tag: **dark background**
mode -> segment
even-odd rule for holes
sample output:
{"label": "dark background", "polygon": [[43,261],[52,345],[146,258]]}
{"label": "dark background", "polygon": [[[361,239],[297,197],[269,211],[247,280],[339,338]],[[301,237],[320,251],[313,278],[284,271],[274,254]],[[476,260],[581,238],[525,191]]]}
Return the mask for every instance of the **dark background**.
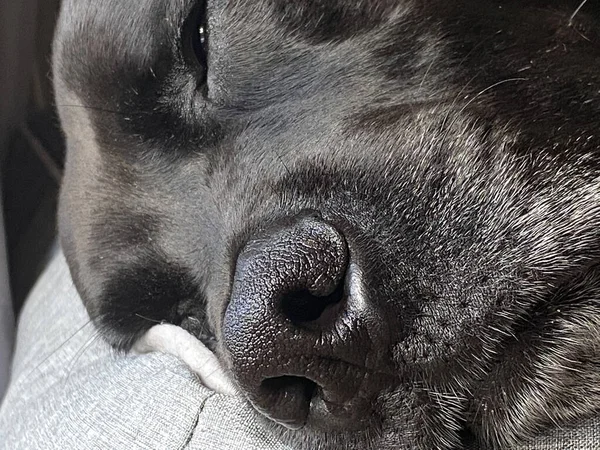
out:
{"label": "dark background", "polygon": [[59,0],[0,0],[0,167],[2,171],[2,195],[11,288],[14,302],[17,312],[44,265],[46,257],[56,240],[56,204],[64,157],[64,147],[55,112],[52,92],[50,55],[54,25],[58,11]]}

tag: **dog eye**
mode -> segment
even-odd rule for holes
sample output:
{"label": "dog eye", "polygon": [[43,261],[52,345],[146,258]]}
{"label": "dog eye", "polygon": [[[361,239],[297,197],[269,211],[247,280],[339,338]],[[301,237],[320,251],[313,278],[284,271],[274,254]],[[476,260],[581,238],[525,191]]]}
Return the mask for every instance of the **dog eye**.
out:
{"label": "dog eye", "polygon": [[207,37],[206,34],[206,30],[204,25],[200,25],[198,29],[198,34],[200,43],[203,47],[205,45]]}
{"label": "dog eye", "polygon": [[198,85],[203,86],[206,81],[206,77],[208,66],[208,52],[209,36],[207,22],[207,14],[205,2],[201,2],[202,4],[196,8],[192,13],[185,31],[185,35],[187,35],[188,46],[191,54],[192,65],[197,71],[199,80]]}

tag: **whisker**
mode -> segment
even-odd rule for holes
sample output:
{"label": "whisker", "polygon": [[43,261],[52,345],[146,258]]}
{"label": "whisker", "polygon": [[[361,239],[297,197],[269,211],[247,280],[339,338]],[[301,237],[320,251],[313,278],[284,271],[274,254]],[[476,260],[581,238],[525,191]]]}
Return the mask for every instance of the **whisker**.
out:
{"label": "whisker", "polygon": [[570,28],[573,24],[573,21],[575,17],[580,11],[582,8],[587,2],[587,0],[583,0],[576,9],[570,17],[568,25]]}
{"label": "whisker", "polygon": [[448,111],[445,116],[441,126],[444,128],[453,110],[453,108],[463,93],[469,86],[477,77],[479,73],[479,72],[469,79],[461,89],[455,96],[448,109]]}
{"label": "whisker", "polygon": [[[464,92],[479,75],[482,72],[479,69],[464,85],[460,90],[455,96],[445,117],[442,123],[442,128],[445,126],[454,106]],[[489,36],[482,40],[471,48],[467,54],[462,58],[456,67],[456,70],[462,68],[471,55],[477,51],[486,44],[498,34],[497,32],[496,34]]]}
{"label": "whisker", "polygon": [[[215,368],[215,369],[211,371],[206,374],[206,377],[211,377],[216,373],[220,371],[223,371],[223,367],[218,367],[220,368]],[[208,386],[207,389],[209,389]]]}
{"label": "whisker", "polygon": [[48,355],[40,362],[26,375],[25,379],[27,379],[37,370],[50,358],[59,351],[89,325],[93,322],[90,319],[86,322],[71,335],[58,347]]}
{"label": "whisker", "polygon": [[523,81],[528,81],[530,78],[510,78],[508,79],[502,80],[493,84],[482,90],[478,93],[463,106],[459,112],[458,116],[472,103],[478,98],[487,92],[494,88],[499,86],[510,82]]}
{"label": "whisker", "polygon": [[423,89],[422,88],[427,77],[434,63],[436,62],[434,58],[428,66],[421,81],[419,85],[419,89]]}
{"label": "whisker", "polygon": [[68,383],[71,374],[77,363],[81,357],[101,336],[100,332],[96,330],[86,341],[82,346],[77,352],[72,360],[70,364],[67,372],[67,376],[64,383],[65,385]]}
{"label": "whisker", "polygon": [[143,111],[137,110],[130,113],[124,113],[123,111],[113,110],[105,108],[90,106],[86,105],[70,104],[56,104],[57,107],[64,108],[76,108],[88,110],[110,114],[118,115],[119,116],[128,117],[132,114],[148,115],[152,115],[154,113],[150,111]]}
{"label": "whisker", "polygon": [[134,315],[140,318],[153,323],[160,324],[164,322],[155,319],[149,318],[140,314],[136,313]]}
{"label": "whisker", "polygon": [[276,157],[287,172],[288,176],[291,176],[291,172],[287,165],[285,163],[281,155],[275,150],[274,151]]}

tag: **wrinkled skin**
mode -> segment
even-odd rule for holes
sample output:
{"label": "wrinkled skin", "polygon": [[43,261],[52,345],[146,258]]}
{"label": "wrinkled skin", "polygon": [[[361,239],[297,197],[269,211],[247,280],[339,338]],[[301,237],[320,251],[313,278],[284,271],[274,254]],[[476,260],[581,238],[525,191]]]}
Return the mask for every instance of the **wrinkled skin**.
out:
{"label": "wrinkled skin", "polygon": [[[60,204],[60,237],[74,280],[94,323],[113,346],[126,351],[156,320],[177,323],[213,345],[222,363],[236,374],[232,347],[223,343],[223,318],[232,294],[238,257],[249,241],[283,220],[311,210],[343,236],[353,265],[360,272],[361,291],[369,321],[348,321],[348,336],[364,325],[367,335],[355,348],[364,382],[349,405],[352,424],[326,411],[320,419],[293,431],[264,419],[271,429],[298,449],[460,449],[471,439],[485,448],[508,448],[553,424],[561,424],[600,412],[600,17],[598,2],[589,2],[569,21],[580,1],[515,1],[294,0],[209,0],[205,6],[189,0],[64,0],[54,48],[54,75],[59,111],[68,141],[67,164]],[[198,17],[206,14],[208,46],[205,65],[193,43]],[[343,332],[331,348],[344,348]]]}

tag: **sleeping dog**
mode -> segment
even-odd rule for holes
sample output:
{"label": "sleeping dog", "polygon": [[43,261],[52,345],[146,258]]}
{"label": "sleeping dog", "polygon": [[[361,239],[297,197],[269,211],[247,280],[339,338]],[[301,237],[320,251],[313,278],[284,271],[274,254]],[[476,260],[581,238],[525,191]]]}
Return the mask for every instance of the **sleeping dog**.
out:
{"label": "sleeping dog", "polygon": [[526,0],[252,0],[64,0],[54,47],[54,76],[58,107],[69,147],[60,204],[60,237],[75,284],[98,330],[117,350],[128,351],[157,321],[177,325],[210,347],[239,392],[254,406],[267,427],[297,449],[461,449],[474,442],[487,449],[509,448],[553,425],[562,425],[600,412],[600,9],[597,2]]}

